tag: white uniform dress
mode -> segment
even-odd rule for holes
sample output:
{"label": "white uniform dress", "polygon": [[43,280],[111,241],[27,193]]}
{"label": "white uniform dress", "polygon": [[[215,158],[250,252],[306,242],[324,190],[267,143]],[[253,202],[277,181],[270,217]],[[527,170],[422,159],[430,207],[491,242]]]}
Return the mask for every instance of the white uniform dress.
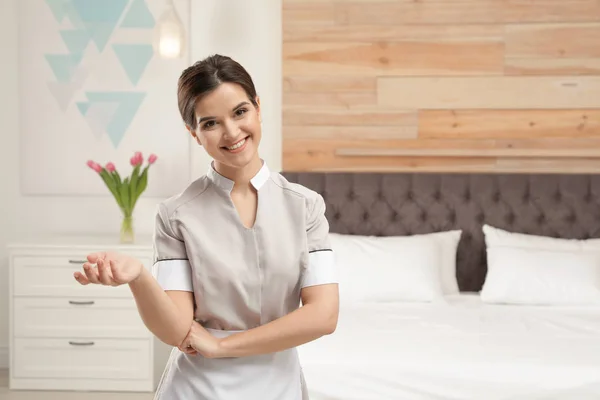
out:
{"label": "white uniform dress", "polygon": [[[164,290],[193,291],[195,300],[194,318],[214,335],[221,337],[257,327],[286,315],[300,306],[300,290],[307,286],[336,283],[333,254],[328,240],[329,226],[324,214],[326,205],[319,194],[300,185],[288,182],[282,175],[270,171],[264,161],[262,168],[251,182],[259,194],[255,225],[251,228],[244,227],[230,196],[234,182],[218,174],[211,165],[207,174],[194,182],[180,194],[159,204],[156,222],[154,275]],[[187,355],[174,348],[156,394],[155,400],[306,400],[308,396],[297,353],[295,348],[271,354],[234,358],[209,359],[199,355]]]}

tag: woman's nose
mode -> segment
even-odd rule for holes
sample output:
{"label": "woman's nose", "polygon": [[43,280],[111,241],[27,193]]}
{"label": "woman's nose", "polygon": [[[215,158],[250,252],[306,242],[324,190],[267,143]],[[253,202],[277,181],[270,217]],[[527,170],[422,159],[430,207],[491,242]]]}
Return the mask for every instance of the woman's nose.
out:
{"label": "woman's nose", "polygon": [[239,129],[235,121],[226,120],[223,124],[224,128],[224,136],[228,137],[229,138],[237,138]]}

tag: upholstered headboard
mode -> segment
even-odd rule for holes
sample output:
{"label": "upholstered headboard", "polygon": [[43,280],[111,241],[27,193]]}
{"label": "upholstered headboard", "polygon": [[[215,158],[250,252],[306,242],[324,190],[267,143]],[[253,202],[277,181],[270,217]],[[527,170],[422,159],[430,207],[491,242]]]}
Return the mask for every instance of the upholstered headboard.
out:
{"label": "upholstered headboard", "polygon": [[542,174],[472,174],[414,173],[282,173],[288,180],[302,184],[320,193],[325,199],[331,232],[349,234],[382,236],[420,234],[455,229],[463,229],[457,257],[457,278],[461,291],[480,291],[487,271],[484,240],[481,228],[484,223],[509,231],[557,237],[582,239],[600,236],[600,175]]}

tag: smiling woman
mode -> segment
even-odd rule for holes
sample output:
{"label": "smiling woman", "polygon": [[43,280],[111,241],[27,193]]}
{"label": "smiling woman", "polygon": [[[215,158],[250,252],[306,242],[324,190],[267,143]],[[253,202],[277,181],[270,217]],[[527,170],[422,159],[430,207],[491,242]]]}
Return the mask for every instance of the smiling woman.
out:
{"label": "smiling woman", "polygon": [[155,242],[155,262],[151,276],[138,260],[125,255],[103,252],[90,254],[83,273],[76,273],[75,278],[82,284],[129,285],[144,323],[158,338],[175,347],[157,393],[156,400],[223,399],[301,400],[309,398],[295,347],[333,332],[337,325],[339,302],[333,254],[329,241],[329,225],[325,215],[325,204],[321,195],[303,186],[289,182],[279,173],[271,172],[258,153],[262,133],[260,102],[251,78],[243,67],[229,57],[215,55],[198,62],[184,71],[179,80],[178,96],[181,115],[192,137],[213,159],[208,171],[182,192],[160,203],[156,217]]}

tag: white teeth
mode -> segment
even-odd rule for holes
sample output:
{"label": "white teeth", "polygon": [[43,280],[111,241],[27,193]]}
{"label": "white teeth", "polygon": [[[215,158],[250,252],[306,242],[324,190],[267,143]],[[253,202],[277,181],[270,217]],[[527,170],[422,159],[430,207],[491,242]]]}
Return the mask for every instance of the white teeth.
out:
{"label": "white teeth", "polygon": [[244,139],[234,145],[226,148],[230,149],[228,150],[234,150],[241,147],[244,143],[245,143],[246,139]]}

